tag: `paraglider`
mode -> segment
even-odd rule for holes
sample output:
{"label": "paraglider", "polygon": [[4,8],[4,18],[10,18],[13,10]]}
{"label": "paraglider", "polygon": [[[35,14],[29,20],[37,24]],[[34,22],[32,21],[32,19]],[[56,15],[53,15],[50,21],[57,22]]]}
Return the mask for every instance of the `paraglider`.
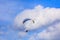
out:
{"label": "paraglider", "polygon": [[[26,24],[24,23],[30,20],[33,22],[31,23],[35,23],[35,21],[31,19],[28,18],[22,21],[24,22],[21,23]],[[28,32],[28,30],[25,30],[25,32]]]}
{"label": "paraglider", "polygon": [[28,30],[25,31],[28,32]]}

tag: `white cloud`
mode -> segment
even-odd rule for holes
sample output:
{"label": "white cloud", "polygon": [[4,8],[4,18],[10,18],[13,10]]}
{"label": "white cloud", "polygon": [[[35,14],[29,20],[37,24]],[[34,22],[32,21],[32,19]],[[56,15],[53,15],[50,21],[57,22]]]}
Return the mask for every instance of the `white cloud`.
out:
{"label": "white cloud", "polygon": [[34,38],[33,36],[28,39],[30,40],[36,40],[35,37]]}
{"label": "white cloud", "polygon": [[34,33],[34,34],[30,36],[28,40],[38,40],[37,37],[36,33]]}
{"label": "white cloud", "polygon": [[46,29],[41,32],[37,33],[36,34],[31,36],[29,39],[30,40],[60,40],[60,23],[56,23],[58,24],[52,25]]}
{"label": "white cloud", "polygon": [[60,38],[60,23],[59,23],[55,25],[53,25],[49,27],[43,31],[37,34],[37,37],[41,40],[41,39],[44,40],[42,39],[47,40],[58,40],[59,39],[60,40],[59,36]]}
{"label": "white cloud", "polygon": [[25,32],[19,32],[18,34],[19,38],[21,38],[26,37],[27,33]]}
{"label": "white cloud", "polygon": [[[58,20],[60,20],[59,16],[60,18],[60,8],[48,8],[50,7],[45,8],[42,6],[39,5],[37,6],[33,9],[27,9],[25,10],[21,13],[16,16],[14,24],[17,28],[23,28],[23,27],[27,30],[37,29],[38,28],[42,27],[42,25],[47,25],[51,23],[53,23],[53,21]],[[23,24],[23,20],[26,19],[29,18],[35,21],[35,23],[33,24],[29,23],[32,21],[27,22],[27,24]],[[29,25],[30,25],[30,26],[29,27]]]}

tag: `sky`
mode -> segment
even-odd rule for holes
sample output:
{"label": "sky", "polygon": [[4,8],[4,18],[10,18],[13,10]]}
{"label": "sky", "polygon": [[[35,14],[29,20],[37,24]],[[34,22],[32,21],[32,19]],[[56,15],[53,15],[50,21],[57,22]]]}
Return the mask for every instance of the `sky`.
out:
{"label": "sky", "polygon": [[[59,3],[60,5],[60,0],[0,0],[0,40],[60,40],[60,30],[59,32],[60,28],[60,17],[59,19],[60,15],[60,7]],[[22,21],[26,18],[30,18],[31,20],[26,22],[25,24],[22,24]],[[25,31],[26,29],[30,31],[26,33]],[[35,24],[33,23],[32,22],[33,19],[36,23]]]}

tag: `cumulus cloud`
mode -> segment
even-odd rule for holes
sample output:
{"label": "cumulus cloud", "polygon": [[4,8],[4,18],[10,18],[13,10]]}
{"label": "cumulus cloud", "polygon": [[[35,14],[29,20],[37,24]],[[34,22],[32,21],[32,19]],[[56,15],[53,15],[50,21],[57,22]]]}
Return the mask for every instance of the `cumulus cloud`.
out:
{"label": "cumulus cloud", "polygon": [[[57,20],[60,20],[59,16],[60,18],[60,8],[48,8],[50,7],[44,8],[43,6],[39,5],[34,8],[32,9],[27,9],[22,12],[16,16],[14,23],[15,27],[19,29],[19,28],[23,29],[21,28],[25,28],[25,30],[33,30],[34,29],[41,28],[41,27],[49,24],[52,23]],[[30,22],[32,21],[27,21],[26,24],[23,24],[23,21],[28,18],[35,21],[35,23]]]}
{"label": "cumulus cloud", "polygon": [[[27,9],[22,12],[16,16],[15,20],[14,21],[14,27],[15,29],[24,30],[24,31],[19,33],[20,36],[23,37],[27,35],[28,34],[24,33],[25,30],[34,30],[40,28],[40,29],[46,27],[48,25],[49,25],[51,26],[49,26],[45,29],[35,35],[33,35],[28,39],[31,40],[55,40],[60,39],[59,36],[60,38],[60,30],[59,32],[60,28],[60,23],[56,22],[58,23],[54,24],[55,22],[55,21],[59,20],[60,22],[60,17],[59,19],[60,15],[60,8],[51,8],[47,7],[45,9],[43,6],[39,5],[34,8],[32,9]],[[30,20],[29,20],[24,23],[22,22],[26,19],[32,19]],[[34,20],[35,23],[34,24],[32,20]],[[51,25],[51,24],[52,24],[53,25]],[[23,33],[23,36],[22,34]]]}
{"label": "cumulus cloud", "polygon": [[43,31],[31,36],[29,39],[30,40],[37,40],[35,39],[40,40],[60,40],[60,23],[56,23],[58,24],[52,25],[46,29],[44,30]]}
{"label": "cumulus cloud", "polygon": [[47,40],[60,40],[59,36],[60,38],[60,23],[59,23],[55,25],[54,25],[50,27],[49,27],[40,33],[37,34],[37,35],[40,40],[44,40],[42,39]]}

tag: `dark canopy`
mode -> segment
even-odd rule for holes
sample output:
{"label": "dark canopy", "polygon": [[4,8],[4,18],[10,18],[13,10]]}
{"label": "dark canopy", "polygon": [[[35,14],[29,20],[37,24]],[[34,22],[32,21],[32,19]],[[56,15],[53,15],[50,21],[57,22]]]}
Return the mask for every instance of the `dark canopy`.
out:
{"label": "dark canopy", "polygon": [[[27,21],[31,20],[32,19],[28,19],[28,18],[24,20],[23,23],[23,24]],[[34,23],[34,20],[31,21]]]}
{"label": "dark canopy", "polygon": [[25,19],[23,22],[23,24],[27,21],[32,19]]}

